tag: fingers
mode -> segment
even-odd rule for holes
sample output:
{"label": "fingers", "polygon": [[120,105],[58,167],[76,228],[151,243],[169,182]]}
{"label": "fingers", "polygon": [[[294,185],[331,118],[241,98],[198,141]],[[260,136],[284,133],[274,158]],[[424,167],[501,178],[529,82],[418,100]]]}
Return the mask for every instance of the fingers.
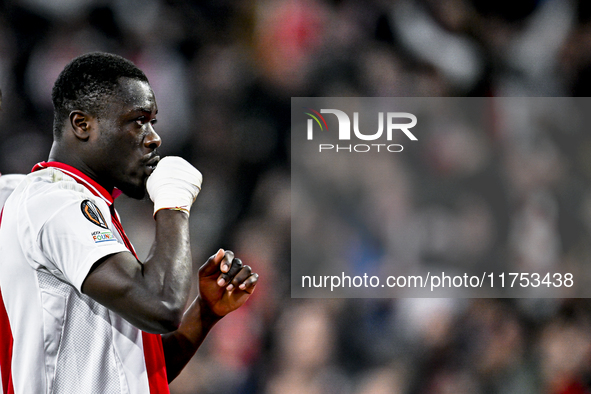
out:
{"label": "fingers", "polygon": [[229,273],[230,269],[233,264],[242,264],[240,260],[233,262],[234,257],[234,253],[231,251],[226,251],[224,255],[224,257],[221,263],[220,270],[225,273]]}
{"label": "fingers", "polygon": [[243,266],[242,262],[239,258],[234,258],[233,252],[227,251],[225,256],[221,264],[221,268],[222,273],[218,278],[217,282],[219,286],[224,286],[229,283],[242,268]]}
{"label": "fingers", "polygon": [[[227,252],[220,248],[217,253],[209,257],[205,264],[202,265],[199,270],[200,275],[206,276],[213,275],[218,273],[220,269],[220,264],[226,257],[226,253],[230,252],[233,259],[233,253],[229,251]],[[229,266],[230,262],[229,264],[226,260],[222,266]],[[226,271],[227,273],[227,268],[224,268]]]}
{"label": "fingers", "polygon": [[239,289],[240,289],[247,292],[247,293],[252,294],[258,281],[259,275],[256,273],[252,273],[248,278],[239,285]]}
{"label": "fingers", "polygon": [[241,260],[235,257],[233,252],[220,249],[216,254],[210,257],[207,261],[200,269],[200,276],[206,276],[219,275],[216,280],[218,287],[225,287],[227,291],[231,291],[237,288],[246,292],[252,293],[258,280],[258,274],[252,272],[251,266],[243,265]]}
{"label": "fingers", "polygon": [[251,266],[245,265],[232,280],[226,288],[226,290],[230,291],[236,288],[243,290],[249,293],[252,293],[256,284],[258,280],[258,274],[252,273]]}

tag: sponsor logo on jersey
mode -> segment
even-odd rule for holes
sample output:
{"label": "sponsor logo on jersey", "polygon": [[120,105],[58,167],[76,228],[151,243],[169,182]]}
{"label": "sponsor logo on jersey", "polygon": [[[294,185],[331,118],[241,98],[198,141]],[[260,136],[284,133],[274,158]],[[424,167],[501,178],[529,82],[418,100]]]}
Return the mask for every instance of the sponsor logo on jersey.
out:
{"label": "sponsor logo on jersey", "polygon": [[96,225],[107,230],[108,228],[107,224],[102,214],[99,209],[92,201],[88,200],[84,200],[81,204],[81,209],[84,216],[86,218],[91,222]]}
{"label": "sponsor logo on jersey", "polygon": [[95,243],[99,243],[111,241],[117,241],[116,237],[114,235],[111,231],[95,231],[91,234]]}

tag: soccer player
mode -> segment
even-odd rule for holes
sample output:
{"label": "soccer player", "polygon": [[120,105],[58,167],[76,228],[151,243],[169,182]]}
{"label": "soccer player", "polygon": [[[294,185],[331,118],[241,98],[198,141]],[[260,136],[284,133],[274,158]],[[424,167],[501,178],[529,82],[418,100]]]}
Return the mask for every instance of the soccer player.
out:
{"label": "soccer player", "polygon": [[[154,94],[144,73],[129,61],[111,54],[93,53],[77,57],[65,67],[55,83],[52,94],[54,106],[54,141],[47,162],[39,163],[6,201],[0,227],[0,353],[1,382],[4,392],[27,393],[168,393],[168,383],[177,376],[195,352],[212,326],[225,315],[241,306],[254,290],[258,277],[231,252],[220,249],[199,269],[199,295],[185,311],[191,283],[191,261],[188,220],[191,206],[201,188],[201,173],[178,156],[159,158],[156,152],[162,141],[154,129],[158,110]],[[154,204],[156,235],[149,257],[140,263],[122,227],[113,200],[120,191],[133,198],[142,198],[147,192]]]}

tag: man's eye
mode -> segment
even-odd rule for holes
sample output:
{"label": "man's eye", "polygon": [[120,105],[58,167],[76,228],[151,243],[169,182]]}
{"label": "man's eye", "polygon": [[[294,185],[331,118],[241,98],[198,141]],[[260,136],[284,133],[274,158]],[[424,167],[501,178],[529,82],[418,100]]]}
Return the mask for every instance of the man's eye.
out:
{"label": "man's eye", "polygon": [[[142,116],[134,120],[140,126],[142,126],[149,122],[148,119],[146,116]],[[151,122],[152,126],[156,124],[157,123],[157,119],[151,119],[149,121],[150,124]]]}

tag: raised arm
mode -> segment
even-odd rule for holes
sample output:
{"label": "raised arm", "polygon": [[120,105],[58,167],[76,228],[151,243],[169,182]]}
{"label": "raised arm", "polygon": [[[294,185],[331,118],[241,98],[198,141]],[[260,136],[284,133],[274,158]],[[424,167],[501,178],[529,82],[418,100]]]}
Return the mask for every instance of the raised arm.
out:
{"label": "raised arm", "polygon": [[201,174],[184,159],[167,157],[161,160],[147,182],[147,190],[155,204],[156,236],[149,256],[142,265],[131,253],[125,252],[110,255],[95,264],[83,283],[82,292],[120,315],[140,329],[151,333],[163,333],[176,330],[180,325],[190,288],[192,262],[190,250],[188,220],[190,207],[201,188]]}
{"label": "raised arm", "polygon": [[[155,204],[156,236],[149,258],[142,264],[130,253],[117,253],[97,262],[81,287],[84,293],[119,314],[137,327],[148,332],[167,334],[162,336],[168,380],[172,381],[180,372],[198,349],[209,331],[222,317],[243,305],[255,289],[259,277],[230,251],[219,250],[199,269],[199,295],[183,315],[190,287],[192,262],[190,251],[188,221],[188,210],[198,191],[190,188],[190,184],[201,186],[195,179],[187,184],[186,179],[191,177],[178,170],[165,172],[166,157],[158,165],[148,182],[148,191]],[[179,196],[189,195],[192,189],[194,194],[187,205],[187,198],[182,201]],[[159,186],[165,193],[155,190],[155,180]],[[174,179],[180,176],[183,182]],[[158,184],[160,178],[165,180]]]}
{"label": "raised arm", "polygon": [[163,210],[156,213],[156,235],[152,250],[153,254],[142,264],[129,251],[110,255],[96,263],[83,284],[82,291],[95,300],[118,314],[143,331],[158,333],[171,332],[179,327],[190,289],[191,267],[191,257],[189,243],[187,214],[179,211]]}

